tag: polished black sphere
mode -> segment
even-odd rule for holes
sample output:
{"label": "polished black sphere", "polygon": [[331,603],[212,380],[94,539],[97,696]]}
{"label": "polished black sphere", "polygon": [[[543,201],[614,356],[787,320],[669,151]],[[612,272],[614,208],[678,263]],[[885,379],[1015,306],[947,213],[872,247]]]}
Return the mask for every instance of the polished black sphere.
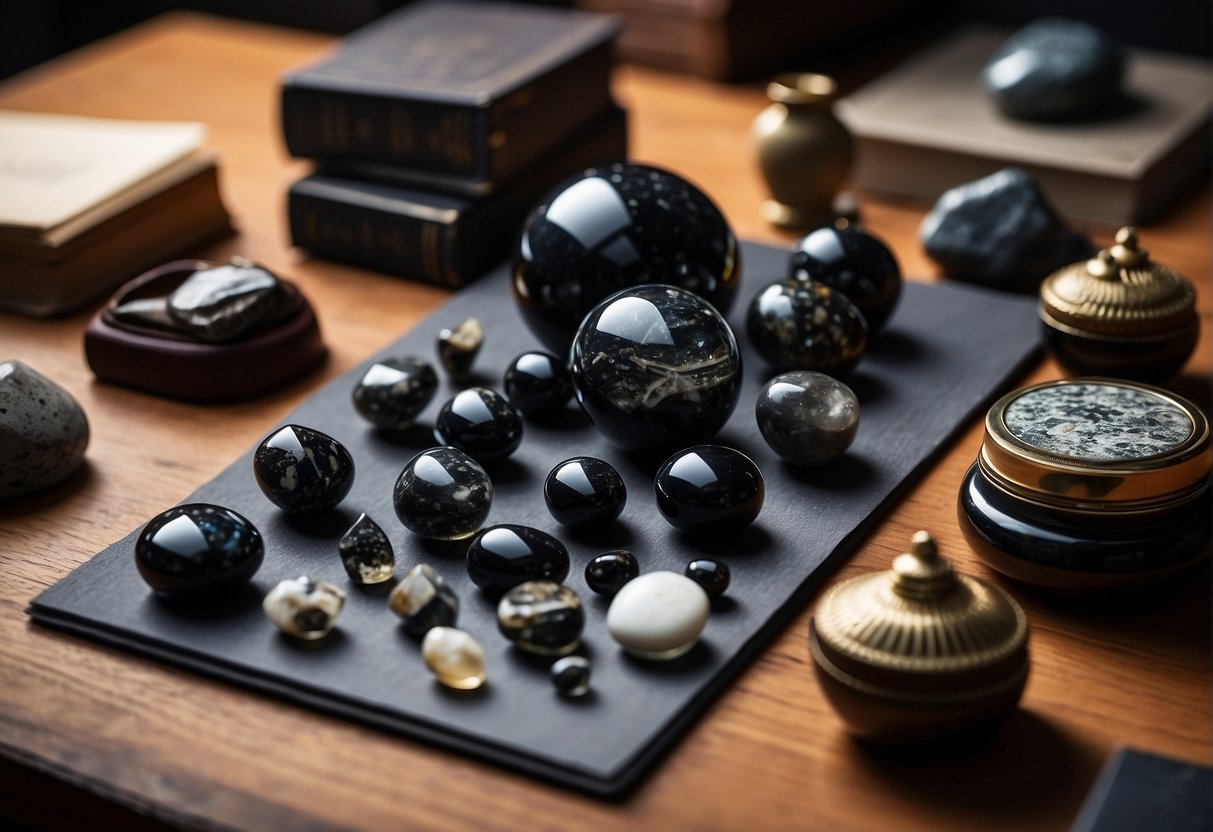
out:
{"label": "polished black sphere", "polygon": [[693,293],[672,286],[648,285],[620,291],[594,308],[581,324],[572,348],[571,362],[576,399],[597,430],[613,444],[632,451],[666,450],[709,439],[723,427],[738,400],[742,379],[741,356],[731,329],[714,307]]}
{"label": "polished black sphere", "polygon": [[349,492],[354,482],[355,468],[353,458],[342,444],[326,434],[299,425],[287,425],[271,434],[258,445],[253,457],[253,469],[256,482],[267,498],[288,514],[303,514],[327,511],[339,504]]}
{"label": "polished black sphere", "polygon": [[749,457],[731,448],[717,445],[700,445],[683,450],[670,457],[658,470],[654,482],[658,508],[668,522],[680,531],[696,533],[717,533],[735,531],[751,524],[761,511],[765,494],[764,480],[758,467]]}
{"label": "polished black sphere", "polygon": [[437,447],[420,452],[407,462],[397,479],[393,492],[394,511],[406,528],[421,537],[440,540],[455,540],[469,537],[480,528],[491,508],[493,493],[492,482],[485,470],[469,455],[453,447]]}
{"label": "polished black sphere", "polygon": [[257,572],[263,561],[264,549],[261,535],[248,519],[229,509],[212,504],[195,503],[175,507],[159,514],[144,527],[135,544],[135,561],[139,574],[156,592],[166,596],[196,594],[232,588],[247,582]]}
{"label": "polished black sphere", "polygon": [[388,430],[405,430],[412,425],[416,417],[432,399],[438,387],[437,374],[430,364],[414,356],[403,355],[385,358],[372,364],[363,375],[352,392],[353,403],[359,415],[376,426]]}
{"label": "polished black sphere", "polygon": [[612,596],[625,584],[640,574],[639,563],[632,553],[626,550],[614,550],[598,555],[589,561],[585,570],[585,580],[588,587],[594,592],[601,595]]}
{"label": "polished black sphere", "polygon": [[502,524],[483,529],[472,541],[467,550],[466,565],[469,576],[476,585],[492,592],[504,592],[526,581],[544,580],[562,583],[569,573],[570,561],[566,547],[553,536],[534,528],[511,524]]}
{"label": "polished black sphere", "polygon": [[747,312],[747,333],[752,345],[776,371],[814,370],[832,375],[846,374],[858,363],[867,346],[867,326],[861,313],[845,296],[823,284],[796,280],[772,282],[757,293]]}
{"label": "polished black sphere", "polygon": [[882,328],[892,313],[900,297],[902,285],[901,270],[891,251],[880,239],[853,225],[825,226],[811,232],[793,244],[789,272],[790,278],[823,283],[842,293],[863,315],[871,333]]}
{"label": "polished black sphere", "polygon": [[721,313],[728,313],[740,281],[740,250],[723,214],[703,192],[677,175],[661,169],[636,164],[622,163],[589,169],[557,187],[529,214],[514,254],[512,293],[530,330],[553,352],[564,355],[582,318],[599,302],[623,288],[652,283],[676,285],[708,299]]}
{"label": "polished black sphere", "polygon": [[684,574],[700,585],[712,600],[723,595],[730,584],[731,574],[728,565],[720,561],[712,559],[698,559],[688,563]]}
{"label": "polished black sphere", "polygon": [[544,497],[549,511],[558,522],[567,527],[590,527],[610,522],[621,514],[627,499],[626,487],[617,470],[607,462],[593,457],[576,457],[564,461],[555,466],[547,476],[544,486]]}
{"label": "polished black sphere", "polygon": [[472,387],[458,393],[445,403],[435,419],[434,435],[437,442],[462,450],[480,462],[487,462],[504,458],[513,453],[522,441],[523,431],[522,421],[516,410],[501,395],[490,389],[482,387]]}
{"label": "polished black sphere", "polygon": [[512,406],[525,417],[532,418],[549,415],[562,409],[572,398],[573,391],[570,371],[566,361],[543,351],[528,351],[517,356],[510,364],[503,377],[503,389]]}

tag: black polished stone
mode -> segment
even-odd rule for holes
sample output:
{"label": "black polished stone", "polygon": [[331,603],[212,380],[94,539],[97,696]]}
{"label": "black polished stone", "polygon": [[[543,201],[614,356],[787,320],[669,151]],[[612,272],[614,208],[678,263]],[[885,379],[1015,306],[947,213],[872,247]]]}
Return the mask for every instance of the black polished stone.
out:
{"label": "black polished stone", "polygon": [[759,393],[755,407],[756,424],[765,441],[781,458],[793,465],[822,465],[841,457],[851,445],[856,435],[860,418],[859,400],[848,386],[826,374],[812,371],[794,371],[781,374],[770,380]]}
{"label": "black polished stone", "polygon": [[685,571],[685,575],[697,583],[708,595],[710,599],[715,599],[723,595],[730,585],[731,573],[728,565],[720,561],[712,559],[697,559],[687,564]]}
{"label": "black polished stone", "polygon": [[541,580],[521,583],[504,594],[497,607],[498,630],[520,650],[538,655],[557,656],[565,655],[578,647],[585,622],[585,615],[580,599],[571,589],[553,581]]}
{"label": "black polished stone", "polygon": [[480,321],[475,318],[466,318],[453,328],[444,328],[439,331],[436,340],[436,352],[443,367],[451,378],[456,381],[461,381],[469,374],[483,343],[484,333]]}
{"label": "black polished stone", "polygon": [[515,252],[512,282],[514,297],[530,330],[553,352],[564,355],[582,318],[599,302],[623,288],[652,283],[678,285],[707,299],[723,313],[728,313],[740,281],[739,247],[722,213],[698,188],[671,172],[643,165],[621,163],[589,169],[557,187],[532,211],[524,226]]}
{"label": "black polished stone", "polygon": [[882,240],[855,225],[820,227],[793,243],[789,271],[790,278],[822,283],[843,294],[863,315],[871,333],[882,328],[894,310],[901,294],[902,280],[901,271],[896,259]]}
{"label": "black polished stone", "polygon": [[139,574],[155,592],[168,596],[198,594],[233,588],[249,581],[261,565],[264,555],[263,538],[250,521],[230,509],[210,504],[194,503],[176,507],[163,512],[146,524],[135,543],[135,561]]}
{"label": "black polished stone", "polygon": [[584,575],[587,586],[595,593],[606,596],[613,596],[625,584],[640,574],[639,563],[632,553],[626,550],[615,550],[603,553],[591,559],[586,566]]}
{"label": "black polished stone", "polygon": [[561,658],[553,663],[549,672],[553,684],[561,695],[575,698],[585,695],[589,690],[592,666],[589,660],[584,657],[575,655]]}
{"label": "black polished stone", "polygon": [[701,445],[680,451],[669,458],[657,472],[654,482],[658,508],[668,522],[680,531],[707,534],[736,531],[751,524],[761,511],[765,494],[764,480],[756,464],[745,455],[731,448],[717,445]]}
{"label": "black polished stone", "polygon": [[406,464],[398,477],[393,490],[393,506],[398,517],[407,529],[422,537],[440,540],[455,540],[470,536],[480,528],[491,507],[493,492],[492,482],[483,468],[469,455],[453,447],[437,447],[420,452]]}
{"label": "black polished stone", "polygon": [[476,585],[492,592],[504,592],[525,581],[546,580],[560,583],[567,577],[570,566],[569,556],[564,545],[551,535],[534,528],[511,524],[502,524],[483,529],[472,541],[468,548],[466,562],[468,574]]}
{"label": "black polished stone", "polygon": [[991,57],[982,71],[982,80],[1003,112],[1015,118],[1040,121],[1064,121],[1107,113],[1119,98],[1128,60],[1125,47],[1096,27],[1082,21],[1052,17],[1034,21],[1008,37]]}
{"label": "black polished stone", "polygon": [[403,355],[386,358],[376,362],[367,370],[352,392],[352,401],[358,414],[375,426],[388,430],[404,430],[411,427],[416,417],[432,399],[438,388],[437,374],[430,364],[414,356]]}
{"label": "black polished stone", "polygon": [[648,285],[625,290],[604,301],[587,315],[574,340],[571,361],[575,393],[580,406],[600,433],[617,446],[637,451],[664,450],[710,439],[723,427],[737,402],[742,380],[741,355],[730,327],[713,307],[695,294],[672,286]]}
{"label": "black polished stone", "polygon": [[167,298],[164,311],[173,328],[204,342],[219,343],[237,340],[285,319],[298,312],[300,299],[287,291],[278,278],[262,267],[244,261],[196,271],[175,289]]}
{"label": "black polished stone", "polygon": [[444,404],[435,419],[434,436],[439,443],[460,449],[482,463],[504,458],[513,453],[522,441],[523,423],[517,412],[504,397],[489,388],[473,387],[459,392]]}
{"label": "black polished stone", "polygon": [[339,504],[349,492],[354,482],[355,466],[352,457],[342,444],[326,434],[298,425],[288,425],[267,436],[258,446],[253,457],[253,470],[257,484],[268,499],[288,514],[303,514],[327,511]]}
{"label": "black polished stone", "polygon": [[593,457],[575,457],[557,464],[547,476],[544,486],[544,497],[550,514],[562,525],[570,527],[591,527],[612,521],[622,513],[627,497],[626,487],[617,470],[607,462]]}
{"label": "black polished stone", "polygon": [[868,328],[861,313],[845,296],[824,284],[797,280],[785,280],[771,283],[758,292],[751,303],[747,316],[747,333],[752,345],[776,371],[814,370],[835,375],[845,374],[855,367],[866,349]]}
{"label": "black polished stone", "polygon": [[530,351],[521,354],[514,359],[505,372],[503,379],[503,389],[511,404],[524,416],[529,418],[540,417],[559,411],[572,397],[573,391],[571,375],[566,361],[548,353],[539,351]]}
{"label": "black polished stone", "polygon": [[364,512],[338,541],[338,552],[343,565],[351,580],[360,584],[371,584],[380,583],[391,578],[395,565],[395,554],[389,538],[380,526]]}

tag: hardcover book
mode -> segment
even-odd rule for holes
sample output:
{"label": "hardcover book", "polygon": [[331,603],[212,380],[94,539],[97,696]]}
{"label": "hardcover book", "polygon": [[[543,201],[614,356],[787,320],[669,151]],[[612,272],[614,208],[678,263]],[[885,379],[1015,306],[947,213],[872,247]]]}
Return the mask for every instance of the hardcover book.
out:
{"label": "hardcover book", "polygon": [[380,162],[442,174],[503,182],[521,173],[612,106],[609,85],[612,43],[618,29],[614,18],[564,9],[489,2],[431,2],[409,5],[347,36],[336,51],[312,66],[286,74],[281,84],[281,122],[288,151],[296,157]]}

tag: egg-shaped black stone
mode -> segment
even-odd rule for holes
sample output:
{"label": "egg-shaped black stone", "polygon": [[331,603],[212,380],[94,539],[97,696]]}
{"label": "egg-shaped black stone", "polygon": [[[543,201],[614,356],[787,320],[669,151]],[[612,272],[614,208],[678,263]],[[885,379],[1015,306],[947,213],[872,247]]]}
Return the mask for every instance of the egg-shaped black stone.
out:
{"label": "egg-shaped black stone", "polygon": [[734,449],[717,445],[700,445],[680,451],[665,461],[656,474],[654,483],[658,508],[668,522],[681,531],[696,533],[712,533],[736,531],[751,524],[761,511],[765,494],[764,479],[758,467],[749,457]]}
{"label": "egg-shaped black stone", "polygon": [[705,558],[692,561],[686,566],[684,574],[696,582],[708,595],[712,599],[722,596],[730,585],[731,577],[731,571],[728,565],[718,560]]}
{"label": "egg-shaped black stone", "polygon": [[710,439],[724,426],[737,401],[742,381],[741,356],[732,330],[717,311],[699,296],[674,286],[648,285],[625,290],[600,303],[583,321],[572,346],[571,363],[575,393],[580,406],[600,433],[616,446],[637,451],[664,450]]}
{"label": "egg-shaped black stone", "polygon": [[411,426],[418,415],[432,399],[438,388],[438,377],[432,365],[414,356],[403,355],[390,357],[377,361],[368,368],[352,392],[352,398],[355,409],[362,417],[376,426],[388,430],[405,430]]}
{"label": "egg-shaped black stone", "polygon": [[544,497],[550,514],[562,525],[570,527],[590,527],[606,523],[617,518],[622,512],[627,500],[626,487],[618,471],[606,461],[592,457],[575,457],[557,464],[547,476],[544,486]]}
{"label": "egg-shaped black stone", "polygon": [[522,441],[523,425],[518,412],[497,392],[485,387],[471,387],[458,393],[445,403],[435,419],[434,435],[437,442],[462,450],[480,462],[489,462],[507,457],[514,452]]}
{"label": "egg-shaped black stone", "polygon": [[569,555],[564,545],[553,536],[534,528],[511,524],[502,524],[483,529],[472,541],[467,550],[466,562],[468,574],[476,585],[492,592],[504,592],[525,581],[546,580],[561,583],[567,577],[570,566]]}
{"label": "egg-shaped black stone", "polygon": [[626,550],[613,550],[597,555],[587,563],[584,575],[587,586],[595,593],[609,597],[617,593],[622,586],[640,574],[639,563],[633,554]]}
{"label": "egg-shaped black stone", "polygon": [[843,294],[863,315],[870,332],[876,332],[883,327],[895,308],[901,294],[902,276],[897,261],[885,243],[870,233],[853,225],[820,227],[793,243],[789,269],[791,278],[822,283]]}
{"label": "egg-shaped black stone", "polygon": [[212,504],[194,503],[176,507],[163,512],[147,523],[135,543],[135,562],[140,575],[156,592],[168,596],[201,593],[233,588],[250,580],[260,567],[265,554],[261,534],[249,520],[232,510]]}
{"label": "egg-shaped black stone", "polygon": [[440,540],[458,540],[472,535],[481,527],[491,508],[493,493],[492,482],[485,470],[469,455],[453,447],[436,447],[420,452],[407,462],[397,479],[393,492],[393,508],[405,527],[421,537]]}
{"label": "egg-shaped black stone", "polygon": [[355,470],[354,461],[345,447],[335,439],[321,432],[297,425],[291,424],[277,430],[265,438],[258,446],[253,457],[253,470],[257,484],[268,499],[288,514],[302,514],[327,511],[339,504],[349,492],[354,482]]}
{"label": "egg-shaped black stone", "polygon": [[566,361],[543,351],[528,351],[517,356],[506,370],[503,379],[503,389],[511,404],[524,416],[531,418],[540,417],[557,412],[569,402],[573,393],[571,375]]}
{"label": "egg-shaped black stone", "polygon": [[858,363],[867,346],[867,326],[861,313],[845,296],[824,284],[797,280],[772,282],[757,293],[747,312],[747,333],[752,345],[776,371],[813,370],[833,375],[848,373]]}
{"label": "egg-shaped black stone", "polygon": [[676,285],[701,295],[727,315],[740,282],[740,250],[724,216],[704,193],[681,177],[666,170],[637,164],[621,163],[589,169],[561,184],[540,202],[525,222],[514,256],[512,287],[516,301],[530,330],[553,352],[564,355],[582,318],[599,302],[623,288],[652,283]]}

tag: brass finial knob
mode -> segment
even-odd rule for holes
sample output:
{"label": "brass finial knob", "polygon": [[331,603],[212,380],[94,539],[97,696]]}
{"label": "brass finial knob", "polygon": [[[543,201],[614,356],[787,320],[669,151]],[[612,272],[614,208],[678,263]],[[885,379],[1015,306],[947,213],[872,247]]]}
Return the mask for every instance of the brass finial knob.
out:
{"label": "brass finial knob", "polygon": [[1118,265],[1125,268],[1139,266],[1148,261],[1148,251],[1139,247],[1135,229],[1130,226],[1120,228],[1115,237],[1115,244],[1108,250],[1112,258]]}
{"label": "brass finial knob", "polygon": [[1086,270],[1092,276],[1104,280],[1119,280],[1121,274],[1120,265],[1111,250],[1103,249],[1096,256],[1088,260]]}
{"label": "brass finial knob", "polygon": [[899,596],[917,600],[931,600],[941,597],[953,588],[956,582],[951,562],[941,557],[933,539],[927,531],[921,530],[912,535],[910,551],[898,555],[891,566],[895,576],[893,588]]}

